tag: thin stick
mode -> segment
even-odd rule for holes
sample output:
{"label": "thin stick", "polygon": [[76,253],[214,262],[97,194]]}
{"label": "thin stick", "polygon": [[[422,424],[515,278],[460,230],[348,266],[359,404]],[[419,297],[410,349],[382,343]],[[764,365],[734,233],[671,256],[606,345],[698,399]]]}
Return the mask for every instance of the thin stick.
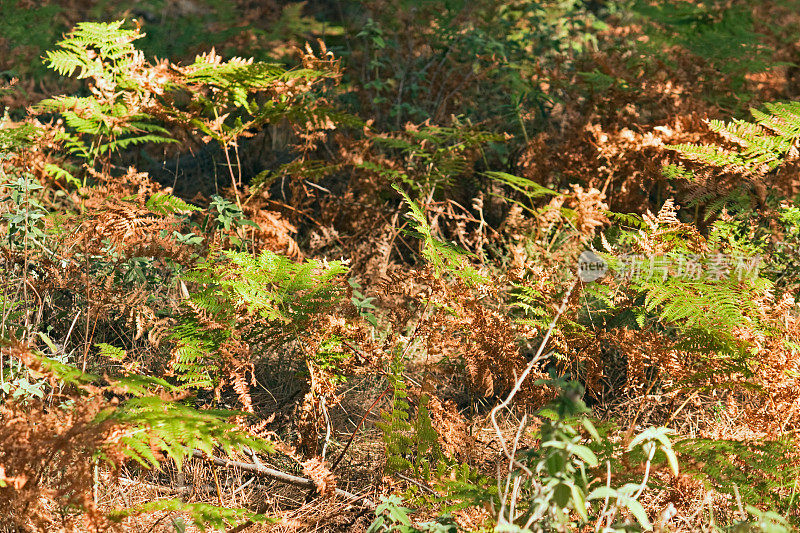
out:
{"label": "thin stick", "polygon": [[220,484],[216,468],[212,468],[212,472],[219,504],[221,508],[223,506],[222,497],[222,493]]}
{"label": "thin stick", "polygon": [[413,484],[426,491],[432,494],[437,494],[435,490],[428,486],[418,481],[397,472],[395,475],[408,482]]}
{"label": "thin stick", "polygon": [[326,432],[325,441],[323,447],[321,458],[324,463],[326,454],[329,442],[330,442],[331,428],[331,423],[326,404],[324,394],[320,399],[320,407],[324,415],[326,423]]}
{"label": "thin stick", "polygon": [[356,434],[370,412],[390,389],[391,385],[384,390],[381,394],[372,404],[367,410],[364,414],[351,435],[346,445],[329,470],[333,471],[336,468],[343,458],[350,446],[353,441]]}
{"label": "thin stick", "polygon": [[492,409],[491,414],[491,420],[504,452],[508,459],[513,460],[513,456],[509,452],[505,439],[503,436],[496,419],[497,412],[501,409],[508,407],[515,396],[519,391],[526,378],[533,368],[540,360],[546,345],[558,320],[566,308],[570,295],[581,279],[577,277],[570,287],[564,297],[558,310],[556,315],[551,322],[545,335],[535,355],[528,364],[522,374],[516,381],[514,387],[505,400]]}

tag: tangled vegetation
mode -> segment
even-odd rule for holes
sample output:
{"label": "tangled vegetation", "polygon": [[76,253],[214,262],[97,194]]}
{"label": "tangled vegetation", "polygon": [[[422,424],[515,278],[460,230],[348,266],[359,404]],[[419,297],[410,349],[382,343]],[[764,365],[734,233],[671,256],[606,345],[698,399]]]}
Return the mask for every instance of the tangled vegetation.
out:
{"label": "tangled vegetation", "polygon": [[367,532],[746,531],[787,532],[800,528],[800,98],[800,1],[511,0],[166,1],[11,0],[0,3],[0,477],[0,532],[344,531]]}

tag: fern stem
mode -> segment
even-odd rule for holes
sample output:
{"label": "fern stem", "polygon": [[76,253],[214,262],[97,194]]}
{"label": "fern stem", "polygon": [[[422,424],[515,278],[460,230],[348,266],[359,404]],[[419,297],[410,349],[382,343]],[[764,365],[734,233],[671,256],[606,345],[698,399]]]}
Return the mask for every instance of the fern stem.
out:
{"label": "fern stem", "polygon": [[222,508],[223,505],[221,488],[218,476],[217,469],[212,467],[212,472],[219,504]]}

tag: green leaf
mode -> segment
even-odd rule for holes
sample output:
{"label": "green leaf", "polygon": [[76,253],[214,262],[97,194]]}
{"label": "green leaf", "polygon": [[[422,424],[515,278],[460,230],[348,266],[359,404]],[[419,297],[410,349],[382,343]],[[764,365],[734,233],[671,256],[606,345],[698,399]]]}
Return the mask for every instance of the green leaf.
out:
{"label": "green leaf", "polygon": [[627,508],[645,530],[652,530],[652,526],[642,505],[637,501],[630,497],[620,496],[618,501]]}
{"label": "green leaf", "polygon": [[562,508],[567,507],[572,493],[571,489],[565,482],[561,482],[556,485],[553,494],[553,500],[558,507]]}
{"label": "green leaf", "polygon": [[605,486],[600,486],[591,491],[586,498],[587,500],[606,499],[606,498],[610,499],[612,498],[616,499],[620,496],[617,490],[611,487]]}
{"label": "green leaf", "polygon": [[94,345],[100,350],[100,354],[102,357],[106,357],[115,361],[120,361],[124,360],[127,355],[126,351],[124,350],[105,343],[99,343]]}
{"label": "green leaf", "polygon": [[580,419],[583,426],[591,436],[595,442],[601,442],[602,440],[597,430],[594,425],[589,418],[584,418]]}
{"label": "green leaf", "polygon": [[572,494],[572,498],[574,503],[574,507],[576,511],[584,522],[588,521],[588,516],[586,508],[586,504],[583,491],[575,484],[571,482],[570,486]]}
{"label": "green leaf", "polygon": [[677,457],[673,449],[670,444],[670,446],[663,446],[660,448],[665,454],[668,460],[671,469],[676,477],[679,473],[679,466],[678,462]]}
{"label": "green leaf", "polygon": [[50,349],[52,354],[56,354],[60,351],[53,342],[48,335],[43,332],[37,332],[38,335],[42,340]]}
{"label": "green leaf", "polygon": [[645,430],[639,434],[631,441],[627,447],[627,450],[630,451],[638,445],[643,442],[651,440],[658,440],[662,445],[671,446],[670,442],[667,435],[673,431],[663,427],[652,427]]}
{"label": "green leaf", "polygon": [[588,447],[581,445],[574,445],[569,448],[571,453],[577,456],[589,465],[589,466],[594,467],[598,465],[598,460],[595,454]]}

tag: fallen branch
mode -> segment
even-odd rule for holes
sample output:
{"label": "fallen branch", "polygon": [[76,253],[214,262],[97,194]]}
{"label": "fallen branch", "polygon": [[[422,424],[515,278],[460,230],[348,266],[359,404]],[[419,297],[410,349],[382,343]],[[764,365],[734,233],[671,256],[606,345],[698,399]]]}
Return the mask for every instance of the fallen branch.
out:
{"label": "fallen branch", "polygon": [[[202,450],[193,450],[193,456],[211,461],[216,465],[226,467],[234,467],[249,472],[265,476],[275,480],[300,487],[313,489],[317,487],[314,482],[310,479],[290,474],[264,466],[216,457],[208,457]],[[361,502],[363,506],[372,509],[376,509],[376,504],[364,496],[359,496],[349,492],[337,488],[335,491],[336,495],[346,498],[350,503]]]}

